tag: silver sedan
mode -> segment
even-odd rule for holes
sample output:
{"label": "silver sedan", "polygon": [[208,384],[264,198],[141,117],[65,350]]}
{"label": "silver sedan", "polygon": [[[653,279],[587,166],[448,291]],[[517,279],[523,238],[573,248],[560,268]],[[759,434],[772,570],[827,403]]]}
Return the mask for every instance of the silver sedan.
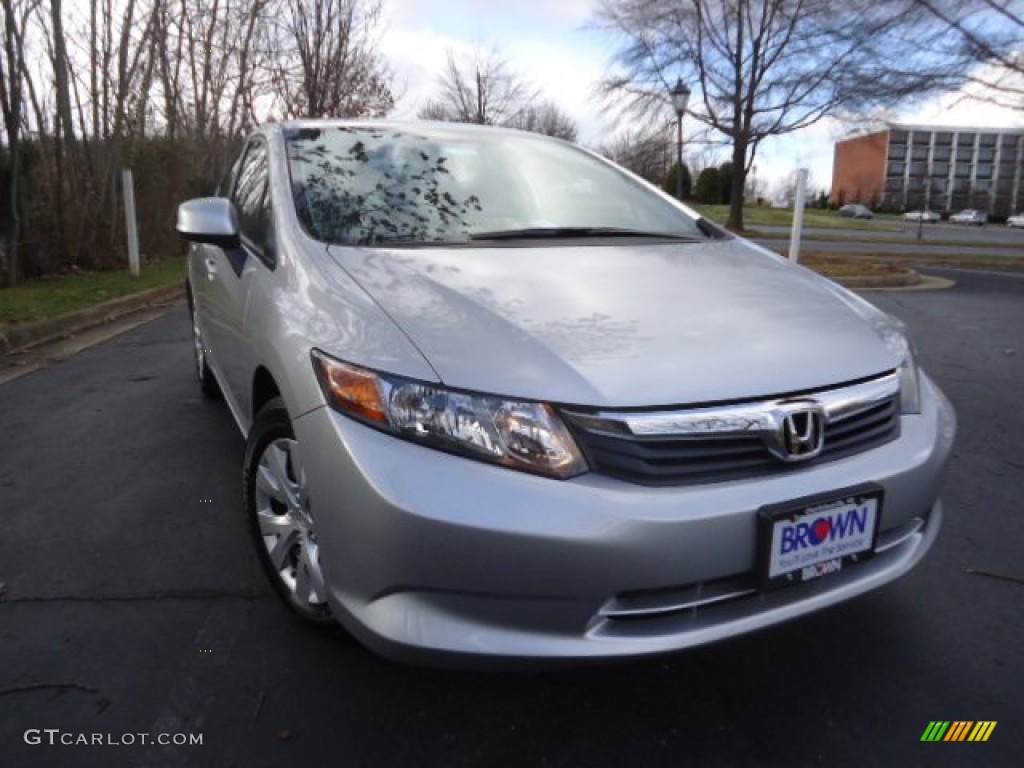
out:
{"label": "silver sedan", "polygon": [[955,434],[955,413],[917,362],[901,324],[842,287],[724,231],[617,166],[578,147],[545,137],[494,128],[423,123],[302,121],[269,125],[252,136],[216,196],[181,204],[176,228],[190,243],[188,290],[198,376],[204,393],[224,398],[247,442],[241,476],[252,539],[270,580],[292,610],[313,622],[339,622],[374,650],[403,660],[570,659],[635,656],[688,648],[792,619],[881,586],[908,571],[934,543],[943,515],[938,493]]}

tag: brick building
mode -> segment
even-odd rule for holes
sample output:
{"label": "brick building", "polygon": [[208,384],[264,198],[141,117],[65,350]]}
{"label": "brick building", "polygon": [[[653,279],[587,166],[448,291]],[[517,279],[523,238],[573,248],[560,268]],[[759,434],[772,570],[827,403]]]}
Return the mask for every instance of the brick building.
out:
{"label": "brick building", "polygon": [[882,130],[838,142],[835,147],[831,200],[834,204],[858,202],[875,207],[882,205],[897,210],[928,208],[937,211],[956,211],[967,208],[975,208],[997,216],[1010,215],[1024,208],[1024,129],[962,128],[893,124]]}

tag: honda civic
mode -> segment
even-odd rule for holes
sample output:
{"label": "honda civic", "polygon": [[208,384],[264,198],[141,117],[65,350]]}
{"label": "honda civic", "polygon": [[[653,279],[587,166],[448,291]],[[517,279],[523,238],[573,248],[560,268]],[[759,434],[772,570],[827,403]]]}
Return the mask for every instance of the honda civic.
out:
{"label": "honda civic", "polygon": [[240,476],[251,539],[273,586],[295,613],[313,623],[339,623],[369,647],[393,658],[415,661],[577,660],[643,656],[697,646],[809,614],[888,583],[915,566],[935,540],[943,517],[940,486],[956,432],[953,408],[917,361],[902,323],[829,280],[725,231],[647,183],[590,151],[556,139],[495,127],[413,122],[307,121],[268,124],[249,139],[215,196],[181,204],[176,229],[189,243],[187,286],[196,369],[203,393],[224,398],[246,441]]}

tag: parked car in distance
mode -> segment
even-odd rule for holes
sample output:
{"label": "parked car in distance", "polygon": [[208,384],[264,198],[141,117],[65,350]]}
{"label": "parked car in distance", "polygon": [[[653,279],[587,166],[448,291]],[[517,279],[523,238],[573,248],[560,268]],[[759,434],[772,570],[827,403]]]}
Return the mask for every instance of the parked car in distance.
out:
{"label": "parked car in distance", "polygon": [[556,660],[643,656],[714,642],[815,612],[888,583],[910,570],[934,543],[944,515],[939,493],[956,430],[952,406],[916,361],[902,323],[823,277],[721,229],[651,185],[592,152],[549,137],[487,126],[393,121],[302,120],[269,124],[250,137],[216,196],[185,201],[178,209],[177,230],[189,243],[186,283],[195,368],[203,394],[222,394],[246,442],[239,479],[252,544],[271,584],[293,612],[313,623],[340,623],[370,648],[399,659],[470,663],[515,658]]}
{"label": "parked car in distance", "polygon": [[973,209],[966,209],[956,214],[952,215],[949,219],[950,223],[982,226],[987,223],[988,218],[986,213]]}
{"label": "parked car in distance", "polygon": [[1024,211],[1013,216],[1008,217],[1006,223],[1008,227],[1015,228],[1024,228]]}
{"label": "parked car in distance", "polygon": [[871,219],[873,215],[871,210],[862,204],[845,204],[838,209],[839,216],[849,217],[857,219]]}
{"label": "parked car in distance", "polygon": [[941,217],[939,213],[930,210],[924,211],[916,210],[905,213],[903,217],[905,221],[922,221],[926,223],[935,223],[940,221]]}

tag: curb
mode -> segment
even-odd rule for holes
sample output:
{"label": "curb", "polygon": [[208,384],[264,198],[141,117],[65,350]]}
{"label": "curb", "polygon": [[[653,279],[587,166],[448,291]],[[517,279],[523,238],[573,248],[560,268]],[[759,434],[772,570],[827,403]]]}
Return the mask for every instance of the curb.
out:
{"label": "curb", "polygon": [[7,354],[80,332],[89,328],[107,323],[128,314],[156,305],[172,302],[184,296],[184,280],[115,299],[52,318],[14,326],[0,334],[0,354]]}
{"label": "curb", "polygon": [[921,284],[924,280],[920,274],[914,270],[907,268],[900,274],[878,275],[848,276],[833,279],[845,287],[855,289],[907,288]]}
{"label": "curb", "polygon": [[885,287],[887,286],[863,288],[858,290],[870,291],[874,290],[899,292],[903,291],[908,292],[942,290],[948,289],[956,286],[957,282],[951,279],[928,275],[921,275],[921,282],[901,287]]}

